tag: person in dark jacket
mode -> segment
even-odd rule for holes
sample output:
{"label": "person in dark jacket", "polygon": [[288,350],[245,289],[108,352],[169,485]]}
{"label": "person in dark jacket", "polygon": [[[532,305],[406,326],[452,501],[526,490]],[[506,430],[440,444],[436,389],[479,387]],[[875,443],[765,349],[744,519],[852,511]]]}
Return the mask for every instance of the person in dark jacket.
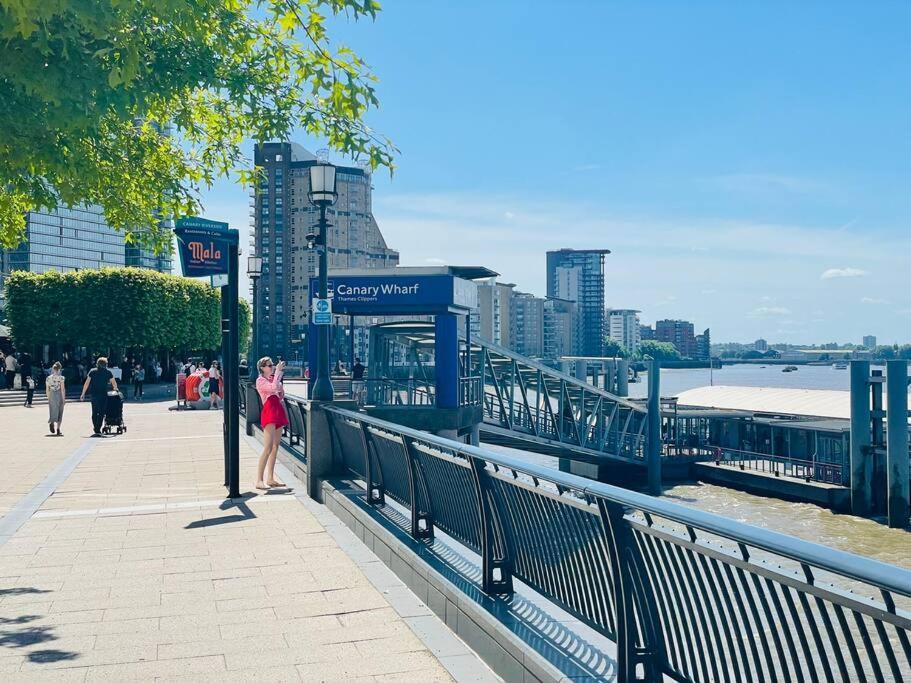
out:
{"label": "person in dark jacket", "polygon": [[108,392],[110,386],[114,391],[118,391],[117,381],[109,369],[107,358],[100,356],[96,362],[96,367],[89,372],[82,390],[80,401],[84,401],[86,393],[90,393],[92,408],[92,420],[94,436],[100,436],[105,413]]}

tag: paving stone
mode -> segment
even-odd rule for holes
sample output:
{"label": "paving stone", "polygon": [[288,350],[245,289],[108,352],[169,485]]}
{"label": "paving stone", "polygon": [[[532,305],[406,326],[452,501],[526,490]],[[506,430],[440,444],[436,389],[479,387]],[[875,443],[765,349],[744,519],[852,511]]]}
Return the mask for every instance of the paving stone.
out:
{"label": "paving stone", "polygon": [[[9,679],[84,680],[352,681],[390,680],[411,674],[412,681],[450,680],[448,673],[390,603],[409,615],[427,613],[419,601],[380,565],[376,556],[350,533],[341,547],[338,539],[348,532],[327,509],[292,496],[254,496],[241,506],[222,507],[221,414],[168,412],[166,404],[146,404],[131,417],[129,438],[104,440],[92,448],[32,517],[0,541],[0,588],[23,588],[0,596],[0,613],[41,636],[12,653],[0,646],[0,674]],[[76,435],[38,443],[27,437],[42,421],[34,421],[15,425],[9,440],[20,445],[14,449],[0,441],[0,470],[17,482],[0,481],[0,514],[12,509],[86,441]],[[257,452],[244,439],[240,465],[248,476],[255,467]],[[68,405],[68,419],[88,424],[88,405]],[[188,441],[171,437],[207,437]]]}

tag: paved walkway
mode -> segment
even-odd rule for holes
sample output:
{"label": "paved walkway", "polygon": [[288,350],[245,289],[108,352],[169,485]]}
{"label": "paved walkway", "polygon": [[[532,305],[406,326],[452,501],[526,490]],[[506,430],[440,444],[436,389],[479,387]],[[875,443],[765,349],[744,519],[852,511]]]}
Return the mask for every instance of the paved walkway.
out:
{"label": "paved walkway", "polygon": [[[341,525],[333,525],[324,508],[291,493],[250,496],[240,507],[224,506],[220,413],[170,412],[166,403],[127,406],[128,433],[118,437],[89,440],[89,405],[73,403],[68,404],[63,437],[46,437],[46,409],[4,409],[0,449],[0,653],[0,674],[6,679],[77,680],[114,679],[426,681],[471,680],[492,679],[490,672]],[[242,490],[250,490],[257,455],[249,441],[241,440]]]}

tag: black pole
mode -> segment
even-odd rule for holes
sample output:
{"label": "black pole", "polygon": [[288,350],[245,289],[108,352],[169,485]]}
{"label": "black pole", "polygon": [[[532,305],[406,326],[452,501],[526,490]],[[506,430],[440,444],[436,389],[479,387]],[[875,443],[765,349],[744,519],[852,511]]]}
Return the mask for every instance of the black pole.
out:
{"label": "black pole", "polygon": [[[331,380],[329,362],[329,325],[317,325],[317,375],[314,386],[313,399],[319,401],[331,402],[334,397],[334,391]],[[326,205],[320,205],[320,217],[319,221],[321,250],[319,256],[319,299],[328,299],[328,241],[327,237],[328,225],[326,218]]]}
{"label": "black pole", "polygon": [[354,316],[349,314],[349,373],[351,373],[353,378],[353,370],[355,359],[355,343],[354,334],[355,330],[354,325]]}
{"label": "black pole", "polygon": [[[226,284],[220,288],[221,294],[222,348],[222,353],[224,370],[222,374],[222,381],[225,385],[223,389],[223,394],[226,402],[228,397],[228,388],[227,375],[229,362],[228,362],[230,346],[230,331],[229,288]],[[229,439],[228,434],[228,414],[227,407],[223,405],[223,439],[224,461],[224,486],[229,488],[230,478]]]}
{"label": "black pole", "polygon": [[238,255],[239,246],[236,240],[229,248],[228,299],[228,325],[230,330],[227,357],[225,361],[226,377],[225,410],[228,439],[228,450],[230,462],[229,498],[239,498],[239,377],[239,332],[238,317],[239,260]]}
{"label": "black pole", "polygon": [[258,360],[257,350],[257,334],[258,322],[257,318],[258,304],[257,300],[258,284],[258,276],[252,277],[252,301],[253,301],[251,322],[252,324],[252,333],[250,353],[250,359],[248,363],[248,368],[253,368]]}

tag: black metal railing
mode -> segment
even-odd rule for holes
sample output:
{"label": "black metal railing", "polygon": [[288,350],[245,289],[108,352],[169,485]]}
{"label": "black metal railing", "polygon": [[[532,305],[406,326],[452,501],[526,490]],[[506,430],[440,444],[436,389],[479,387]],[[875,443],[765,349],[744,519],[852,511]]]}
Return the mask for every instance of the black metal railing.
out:
{"label": "black metal railing", "polygon": [[845,484],[845,471],[841,463],[828,462],[733,449],[719,448],[714,451],[714,464],[736,467],[742,470],[756,471],[779,476],[789,477],[832,484],[841,486]]}
{"label": "black metal railing", "polygon": [[410,533],[419,540],[433,537],[435,529],[444,532],[481,556],[483,590],[489,594],[510,594],[518,579],[617,643],[620,680],[672,678],[680,681],[905,680],[911,675],[910,619],[907,610],[911,600],[911,572],[895,567],[638,493],[600,483],[330,406],[328,412],[336,459],[365,482],[368,503],[381,506],[388,497],[411,511]]}

